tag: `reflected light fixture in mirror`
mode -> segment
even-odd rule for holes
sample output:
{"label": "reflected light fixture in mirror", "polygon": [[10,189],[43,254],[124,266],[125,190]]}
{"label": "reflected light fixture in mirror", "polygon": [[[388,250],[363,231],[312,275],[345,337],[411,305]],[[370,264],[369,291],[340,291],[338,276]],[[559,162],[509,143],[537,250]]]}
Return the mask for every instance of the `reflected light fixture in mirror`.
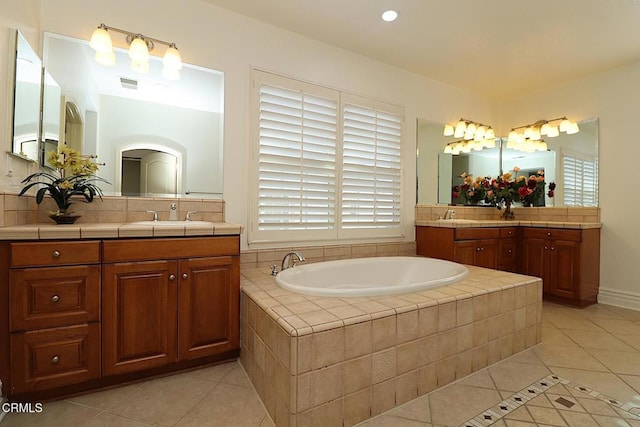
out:
{"label": "reflected light fixture in mirror", "polygon": [[569,135],[574,134],[579,132],[579,127],[577,123],[570,120],[565,116],[549,120],[543,119],[534,123],[512,128],[507,139],[507,148],[523,152],[546,151],[548,148],[546,142],[541,138],[544,136],[552,138],[559,136],[561,131]]}
{"label": "reflected light fixture in mirror", "polygon": [[451,125],[445,125],[443,135],[446,136],[453,136],[459,140],[448,143],[444,149],[444,153],[451,154],[468,153],[472,150],[481,150],[485,148],[495,148],[495,133],[492,127],[481,123],[472,121],[467,119],[461,118],[455,126]]}
{"label": "reflected light fixture in mirror", "polygon": [[141,73],[149,73],[149,52],[152,51],[157,43],[168,46],[163,57],[163,76],[170,80],[175,80],[179,79],[179,71],[182,67],[181,57],[175,43],[169,42],[143,35],[139,33],[134,33],[114,27],[107,26],[102,23],[94,31],[91,37],[90,46],[96,51],[95,58],[96,62],[108,66],[113,66],[115,63],[115,55],[112,41],[109,31],[117,32],[126,35],[126,41],[129,46],[129,57],[131,60],[131,69],[136,72]]}

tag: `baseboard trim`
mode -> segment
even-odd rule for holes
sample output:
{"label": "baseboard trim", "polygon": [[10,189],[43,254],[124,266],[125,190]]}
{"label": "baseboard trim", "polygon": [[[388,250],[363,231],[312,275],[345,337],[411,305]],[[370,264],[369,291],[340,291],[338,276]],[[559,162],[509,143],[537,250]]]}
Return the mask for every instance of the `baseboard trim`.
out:
{"label": "baseboard trim", "polygon": [[636,310],[640,310],[640,294],[633,292],[615,290],[613,289],[600,287],[598,295],[598,302],[601,303]]}

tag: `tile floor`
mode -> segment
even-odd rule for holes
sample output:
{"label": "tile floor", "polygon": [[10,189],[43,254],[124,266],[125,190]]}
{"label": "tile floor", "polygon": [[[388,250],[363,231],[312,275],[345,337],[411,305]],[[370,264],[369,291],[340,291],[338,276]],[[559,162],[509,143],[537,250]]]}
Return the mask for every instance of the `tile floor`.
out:
{"label": "tile floor", "polygon": [[[452,384],[364,422],[361,426],[413,426],[436,427],[467,425],[524,426],[562,426],[577,427],[640,426],[640,418],[634,415],[640,411],[640,312],[603,305],[595,305],[582,310],[546,303],[543,307],[543,331],[541,344]],[[145,426],[152,425],[175,426],[251,426],[260,427],[273,425],[242,369],[237,361],[131,385],[45,404],[43,413],[25,415],[7,414],[0,426]],[[554,376],[559,378],[546,386],[537,385],[539,392],[520,406],[513,407],[503,414],[495,412],[531,387]],[[607,402],[604,397],[612,398],[617,405]]]}

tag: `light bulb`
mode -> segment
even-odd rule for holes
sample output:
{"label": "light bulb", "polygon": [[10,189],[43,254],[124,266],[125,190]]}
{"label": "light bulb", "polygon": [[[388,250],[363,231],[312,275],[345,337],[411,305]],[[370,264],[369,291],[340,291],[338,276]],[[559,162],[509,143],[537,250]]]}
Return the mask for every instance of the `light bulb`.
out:
{"label": "light bulb", "polygon": [[92,34],[90,41],[90,47],[99,52],[108,52],[113,50],[112,40],[105,26],[102,24],[97,28],[96,28]]}
{"label": "light bulb", "polygon": [[551,137],[555,137],[559,136],[559,130],[557,126],[550,126],[550,128],[548,131],[546,136]]}
{"label": "light bulb", "polygon": [[140,36],[135,36],[130,45],[128,54],[132,61],[143,62],[148,62],[149,57],[149,53],[147,44],[145,40]]}
{"label": "light bulb", "polygon": [[579,132],[579,127],[577,123],[573,122],[571,122],[566,132],[568,134],[574,134]]}
{"label": "light bulb", "polygon": [[181,70],[182,66],[181,56],[175,45],[173,42],[165,52],[163,59],[163,66],[175,70]]}
{"label": "light bulb", "polygon": [[465,134],[466,128],[466,122],[462,120],[460,120],[457,124],[455,128],[454,137],[457,138],[461,138]]}
{"label": "light bulb", "polygon": [[453,136],[454,134],[454,129],[452,125],[445,125],[443,135],[446,136]]}

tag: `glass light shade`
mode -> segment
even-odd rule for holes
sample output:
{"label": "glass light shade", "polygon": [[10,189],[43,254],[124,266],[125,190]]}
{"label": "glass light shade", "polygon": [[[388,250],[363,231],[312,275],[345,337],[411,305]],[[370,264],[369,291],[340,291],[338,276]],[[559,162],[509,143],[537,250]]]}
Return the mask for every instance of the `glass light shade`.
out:
{"label": "glass light shade", "polygon": [[495,132],[493,128],[489,127],[486,132],[485,134],[485,138],[493,140],[495,140]]}
{"label": "glass light shade", "polygon": [[130,45],[128,54],[132,61],[141,62],[148,62],[149,57],[149,53],[147,43],[143,39],[139,37],[135,37],[132,41]]}
{"label": "glass light shade", "polygon": [[488,148],[495,148],[496,146],[496,142],[495,138],[485,139],[485,147]]}
{"label": "glass light shade", "polygon": [[446,145],[444,149],[444,153],[448,154],[452,154],[453,152],[453,147],[449,144],[450,145]]}
{"label": "glass light shade", "polygon": [[163,59],[163,66],[170,69],[175,70],[180,70],[182,67],[181,55],[173,43],[165,52]]}
{"label": "glass light shade", "polygon": [[130,66],[131,70],[135,72],[143,74],[147,74],[149,71],[149,62],[147,61],[140,61],[132,60]]}
{"label": "glass light shade", "polygon": [[105,51],[96,51],[94,58],[96,62],[102,65],[108,66],[112,66],[115,65],[116,58],[113,50],[112,50],[104,52]]}
{"label": "glass light shade", "polygon": [[453,136],[454,134],[454,129],[452,125],[445,125],[443,135],[446,136]]}
{"label": "glass light shade", "polygon": [[546,142],[542,141],[541,140],[538,146],[538,150],[541,151],[546,151],[548,150],[548,146]]}
{"label": "glass light shade", "polygon": [[461,120],[461,121],[458,122],[455,128],[454,137],[457,138],[461,138],[465,134],[466,128],[466,122],[465,122]]}
{"label": "glass light shade", "polygon": [[465,145],[461,150],[461,152],[466,153],[470,153],[472,149],[473,148],[468,145],[470,144],[465,144]]}
{"label": "glass light shade", "polygon": [[180,71],[175,69],[174,69],[164,66],[162,70],[162,76],[168,80],[179,80],[180,78]]}
{"label": "glass light shade", "polygon": [[524,132],[524,135],[525,139],[531,139],[532,136],[534,131],[532,127],[527,127]]}
{"label": "glass light shade", "polygon": [[570,125],[570,123],[568,119],[563,119],[560,124],[559,127],[559,131],[564,132],[566,132]]}
{"label": "glass light shade", "polygon": [[566,132],[568,134],[574,134],[579,132],[579,127],[577,123],[573,122],[571,122]]}
{"label": "glass light shade", "polygon": [[468,132],[475,133],[477,128],[477,126],[473,123],[469,123],[467,126],[466,131]]}
{"label": "glass light shade", "polygon": [[549,123],[546,123],[542,125],[540,129],[540,132],[542,136],[547,136],[551,126]]}
{"label": "glass light shade", "polygon": [[519,144],[524,144],[526,140],[525,135],[521,133],[516,133],[516,142]]}
{"label": "glass light shade", "polygon": [[98,27],[93,31],[90,41],[90,47],[99,52],[108,52],[113,50],[112,40],[107,30],[102,27]]}
{"label": "glass light shade", "polygon": [[531,133],[530,139],[534,141],[537,141],[541,139],[541,133],[539,128],[533,128],[532,132]]}
{"label": "glass light shade", "polygon": [[478,126],[475,133],[474,138],[475,141],[482,141],[485,137],[486,131],[486,127],[484,126]]}
{"label": "glass light shade", "polygon": [[550,128],[546,135],[546,136],[551,137],[555,137],[559,136],[559,130],[557,126],[550,126]]}
{"label": "glass light shade", "polygon": [[512,130],[508,135],[508,141],[516,142],[518,138],[518,132],[514,130]]}
{"label": "glass light shade", "polygon": [[472,140],[474,137],[474,132],[470,131],[468,127],[464,134],[463,139],[468,140]]}

